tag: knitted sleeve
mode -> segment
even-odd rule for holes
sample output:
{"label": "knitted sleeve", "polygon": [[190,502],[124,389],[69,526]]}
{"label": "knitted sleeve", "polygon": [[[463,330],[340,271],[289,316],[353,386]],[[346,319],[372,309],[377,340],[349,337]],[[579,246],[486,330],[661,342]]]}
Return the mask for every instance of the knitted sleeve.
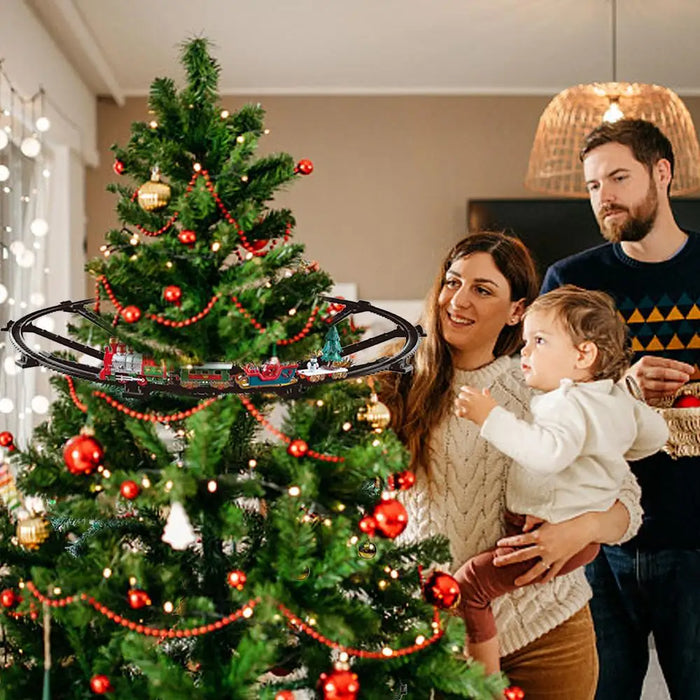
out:
{"label": "knitted sleeve", "polygon": [[643,510],[641,506],[641,489],[634,474],[629,470],[621,486],[618,500],[624,505],[628,512],[629,516],[629,523],[626,531],[618,541],[609,543],[610,544],[621,544],[630,540],[636,535],[641,526],[642,522]]}

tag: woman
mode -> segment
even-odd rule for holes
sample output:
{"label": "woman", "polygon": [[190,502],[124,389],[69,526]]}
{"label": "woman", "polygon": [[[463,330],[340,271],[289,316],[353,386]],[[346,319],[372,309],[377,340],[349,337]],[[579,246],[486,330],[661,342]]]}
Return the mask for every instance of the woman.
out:
{"label": "woman", "polygon": [[[414,372],[387,386],[382,398],[392,409],[394,427],[412,453],[416,484],[404,497],[410,521],[404,537],[410,539],[442,534],[449,538],[454,569],[479,552],[491,547],[504,534],[505,488],[511,461],[479,436],[478,427],[456,417],[450,409],[461,385],[490,389],[494,400],[520,417],[528,416],[531,394],[512,355],[521,345],[521,314],[537,293],[537,277],[532,259],[522,242],[503,234],[486,232],[470,235],[452,248],[428,297],[423,320],[427,335],[414,356]],[[541,585],[528,586],[498,599],[493,605],[501,646],[501,666],[512,684],[522,687],[528,700],[589,700],[594,697],[597,675],[595,640],[588,604],[591,593],[582,569],[554,579],[551,572],[591,542],[618,542],[630,538],[641,524],[640,491],[633,477],[626,481],[619,500],[605,513],[589,513],[555,525],[546,523],[535,531],[500,540],[500,546],[515,546],[521,549],[494,562],[504,564],[533,559],[533,567],[515,582],[522,584],[537,580]]]}

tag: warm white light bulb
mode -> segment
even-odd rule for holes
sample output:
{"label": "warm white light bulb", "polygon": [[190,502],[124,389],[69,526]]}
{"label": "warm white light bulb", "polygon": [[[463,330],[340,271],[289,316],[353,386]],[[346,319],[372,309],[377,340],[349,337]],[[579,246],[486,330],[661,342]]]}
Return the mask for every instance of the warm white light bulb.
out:
{"label": "warm white light bulb", "polygon": [[39,140],[33,136],[31,136],[23,139],[20,146],[20,150],[26,157],[30,158],[34,158],[38,156],[41,151],[41,144]]}
{"label": "warm white light bulb", "polygon": [[0,413],[4,414],[8,414],[13,412],[14,408],[14,404],[12,400],[8,398],[2,398],[0,401]]}
{"label": "warm white light bulb", "polygon": [[34,235],[38,237],[42,237],[46,236],[49,231],[49,224],[45,219],[41,218],[36,218],[31,222],[30,226],[30,230]]}
{"label": "warm white light bulb", "polygon": [[609,123],[613,123],[618,121],[624,118],[624,114],[620,108],[617,100],[613,100],[606,111],[603,116],[603,122]]}
{"label": "warm white light bulb", "polygon": [[41,132],[45,132],[49,130],[51,126],[50,120],[44,116],[40,116],[36,121],[35,125],[37,130]]}
{"label": "warm white light bulb", "polygon": [[5,165],[4,164],[0,164],[0,182],[3,182],[8,180],[10,176],[10,172],[9,168]]}
{"label": "warm white light bulb", "polygon": [[4,149],[7,146],[9,142],[9,137],[7,133],[4,129],[0,129],[0,150]]}

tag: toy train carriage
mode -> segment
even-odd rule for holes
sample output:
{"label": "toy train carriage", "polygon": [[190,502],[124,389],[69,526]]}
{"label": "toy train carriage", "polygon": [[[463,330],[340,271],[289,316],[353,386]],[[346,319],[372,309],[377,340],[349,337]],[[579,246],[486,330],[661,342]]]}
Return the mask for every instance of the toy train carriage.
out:
{"label": "toy train carriage", "polygon": [[281,386],[292,384],[297,381],[296,374],[298,366],[297,362],[282,364],[275,358],[258,366],[248,362],[243,368],[243,374],[236,375],[235,380],[242,388],[254,387]]}
{"label": "toy train carriage", "polygon": [[99,379],[115,379],[121,382],[134,381],[140,385],[144,385],[149,382],[164,383],[169,380],[169,371],[165,363],[157,363],[153,358],[145,357],[140,353],[136,353],[130,350],[122,343],[112,340],[104,349],[103,366],[99,374]]}
{"label": "toy train carriage", "polygon": [[196,366],[189,366],[181,368],[179,372],[179,380],[182,387],[191,388],[202,386],[211,386],[217,388],[226,388],[230,386],[233,380],[234,370],[234,366],[230,363],[219,363],[214,362]]}

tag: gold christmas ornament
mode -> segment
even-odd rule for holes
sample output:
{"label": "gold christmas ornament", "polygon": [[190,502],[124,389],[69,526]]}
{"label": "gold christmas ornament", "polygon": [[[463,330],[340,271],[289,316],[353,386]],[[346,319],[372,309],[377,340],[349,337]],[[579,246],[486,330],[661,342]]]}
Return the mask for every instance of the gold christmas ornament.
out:
{"label": "gold christmas ornament", "polygon": [[368,541],[364,541],[358,548],[358,553],[361,558],[366,559],[372,559],[376,554],[377,550],[376,545]]}
{"label": "gold christmas ornament", "polygon": [[143,184],[138,191],[138,202],[142,209],[149,211],[156,211],[162,209],[169,203],[171,196],[171,188],[166,184],[160,181],[160,171],[158,167],[154,167],[152,173],[150,181]]}
{"label": "gold christmas ornament", "polygon": [[21,520],[18,522],[16,534],[18,542],[21,546],[31,550],[36,550],[49,536],[49,523],[45,518],[33,516]]}
{"label": "gold christmas ornament", "polygon": [[368,403],[364,407],[360,408],[357,414],[357,420],[369,423],[371,427],[379,432],[387,427],[390,423],[391,419],[391,415],[390,411],[386,405],[379,401],[377,395],[373,393],[370,398]]}

